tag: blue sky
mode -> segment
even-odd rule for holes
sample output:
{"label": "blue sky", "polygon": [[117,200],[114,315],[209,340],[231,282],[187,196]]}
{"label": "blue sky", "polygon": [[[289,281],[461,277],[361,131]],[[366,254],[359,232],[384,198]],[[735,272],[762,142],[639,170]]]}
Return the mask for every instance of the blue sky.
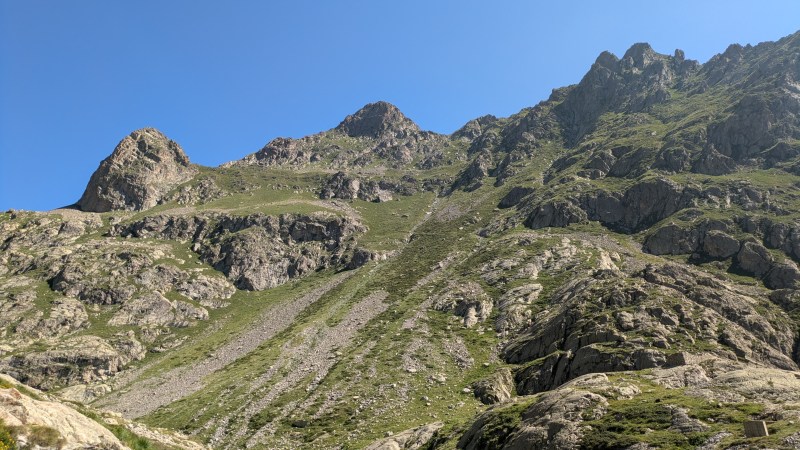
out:
{"label": "blue sky", "polygon": [[214,2],[190,0],[120,2],[116,1],[0,0],[0,208],[45,210],[73,203],[80,197],[91,174],[123,136],[140,127],[155,126],[182,145],[193,162],[211,166],[243,157],[277,136],[299,137],[334,127],[343,118],[370,101],[389,100],[423,128],[448,134],[470,119],[485,114],[505,116],[545,99],[553,88],[576,83],[603,49],[621,55],[633,42],[648,42],[662,54],[683,48],[687,57],[703,62],[732,43],[751,44],[780,38],[800,29],[800,2],[794,1],[582,1],[537,2],[533,1],[244,1]]}

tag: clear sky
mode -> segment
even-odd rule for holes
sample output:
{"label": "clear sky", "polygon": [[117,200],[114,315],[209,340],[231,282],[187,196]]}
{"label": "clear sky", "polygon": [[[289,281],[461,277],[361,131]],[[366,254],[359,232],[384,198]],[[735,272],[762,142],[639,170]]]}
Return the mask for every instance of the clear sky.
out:
{"label": "clear sky", "polygon": [[366,103],[378,100],[391,101],[423,128],[449,134],[471,118],[486,114],[507,116],[547,98],[552,88],[577,83],[603,49],[621,55],[634,42],[648,42],[661,54],[683,48],[687,57],[704,62],[733,43],[750,44],[777,39],[800,29],[799,1],[550,1],[376,1],[266,1],[139,0],[130,2],[99,0],[0,0],[0,211],[10,208],[44,210],[70,204],[79,199],[92,172],[123,137],[138,127],[154,126],[181,144],[193,162],[212,166],[243,157],[278,136],[298,137],[328,129]]}

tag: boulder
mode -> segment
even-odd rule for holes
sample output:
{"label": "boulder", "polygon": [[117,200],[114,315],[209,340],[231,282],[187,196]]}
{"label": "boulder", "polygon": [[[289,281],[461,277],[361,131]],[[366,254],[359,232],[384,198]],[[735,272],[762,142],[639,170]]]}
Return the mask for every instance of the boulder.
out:
{"label": "boulder", "polygon": [[498,204],[498,208],[509,208],[515,206],[521,202],[523,198],[531,194],[536,190],[530,187],[516,186],[511,189],[500,201]]}
{"label": "boulder", "polygon": [[506,368],[502,368],[491,376],[483,380],[473,383],[472,387],[474,395],[483,403],[488,405],[505,402],[511,399],[514,394],[514,379],[510,369]]}
{"label": "boulder", "polygon": [[538,229],[549,227],[566,227],[568,224],[586,222],[587,218],[587,214],[580,208],[571,201],[554,201],[541,204],[533,209],[525,220],[524,225],[529,228]]}
{"label": "boulder", "polygon": [[701,237],[701,231],[692,228],[687,229],[674,224],[670,224],[660,228],[653,233],[647,236],[643,244],[643,250],[654,255],[666,255],[689,254],[693,253],[698,247]]}
{"label": "boulder", "polygon": [[738,254],[740,247],[740,241],[721,231],[711,230],[706,233],[703,239],[703,254],[712,259],[726,259]]}
{"label": "boulder", "polygon": [[766,274],[771,268],[773,261],[773,257],[765,247],[755,242],[745,242],[736,256],[736,262],[738,267],[746,273],[751,274],[759,278]]}
{"label": "boulder", "polygon": [[785,262],[773,264],[763,279],[765,286],[771,289],[796,289],[800,280],[800,270],[797,265],[797,264],[791,261],[785,261]]}

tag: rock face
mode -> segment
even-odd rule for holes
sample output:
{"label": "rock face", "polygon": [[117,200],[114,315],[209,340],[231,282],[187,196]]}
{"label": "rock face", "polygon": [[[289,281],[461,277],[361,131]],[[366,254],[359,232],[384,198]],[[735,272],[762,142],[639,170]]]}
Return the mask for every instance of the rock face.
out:
{"label": "rock face", "polygon": [[358,198],[366,201],[379,202],[384,202],[392,200],[392,193],[388,190],[383,188],[383,186],[389,187],[390,186],[371,180],[365,182],[340,171],[329,178],[327,182],[323,185],[320,195],[320,199],[329,199],[333,198],[351,200]]}
{"label": "rock face", "polygon": [[[682,345],[669,337],[679,333],[693,342],[719,343],[708,349],[723,358],[759,360],[768,365],[784,369],[794,369],[792,334],[776,315],[768,319],[761,313],[757,319],[754,300],[733,291],[724,284],[676,266],[669,265],[661,267],[647,267],[644,271],[626,279],[600,271],[594,277],[574,280],[564,285],[551,300],[557,307],[538,317],[529,328],[508,344],[503,355],[508,363],[536,361],[516,373],[517,393],[530,394],[551,389],[575,377],[598,371],[638,370],[669,365],[664,351]],[[594,314],[602,314],[591,305],[596,300],[605,305],[602,310],[617,309],[606,322]],[[691,317],[696,305],[700,305],[704,313]],[[780,336],[779,343],[773,341],[773,336]],[[622,310],[633,307],[633,313]],[[589,303],[587,295],[595,299]]]}
{"label": "rock face", "polygon": [[484,404],[492,404],[505,402],[511,399],[514,394],[514,381],[512,373],[509,369],[502,369],[494,374],[490,377],[473,384],[473,391],[476,397]]}
{"label": "rock face", "polygon": [[78,202],[78,206],[84,211],[101,212],[116,210],[144,210],[157,205],[175,187],[191,179],[197,172],[180,146],[157,130],[152,128],[145,128],[133,132],[119,143],[111,155],[103,161],[92,176],[82,197]]}
{"label": "rock face", "polygon": [[144,347],[132,334],[123,334],[109,341],[95,336],[86,336],[71,338],[48,350],[9,357],[0,361],[0,371],[8,374],[31,386],[44,389],[50,389],[62,383],[67,385],[104,380],[120,371],[126,365],[132,361],[144,359],[145,353]]}
{"label": "rock face", "polygon": [[355,248],[355,237],[366,230],[359,222],[350,218],[321,213],[308,215],[283,215],[278,217],[255,214],[244,216],[214,215],[181,216],[153,215],[140,221],[113,228],[112,234],[127,237],[189,240],[202,259],[223,273],[240,289],[261,290],[276,286],[324,267],[340,264],[347,265]]}

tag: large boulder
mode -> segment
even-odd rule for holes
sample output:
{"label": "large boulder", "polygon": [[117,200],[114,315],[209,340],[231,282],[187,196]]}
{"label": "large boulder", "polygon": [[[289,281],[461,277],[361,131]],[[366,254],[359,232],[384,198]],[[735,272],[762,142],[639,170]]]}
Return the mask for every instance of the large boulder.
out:
{"label": "large boulder", "polygon": [[587,220],[587,213],[572,202],[559,200],[541,204],[534,209],[525,220],[524,225],[529,228],[538,229],[549,227],[565,227],[570,224],[583,222]]}
{"label": "large boulder", "polygon": [[745,242],[742,246],[736,257],[736,262],[739,268],[746,273],[751,274],[757,277],[761,277],[769,271],[773,261],[773,257],[765,247],[755,242]]}
{"label": "large boulder", "polygon": [[706,233],[703,242],[703,253],[707,256],[714,259],[725,259],[737,254],[740,248],[740,242],[731,236],[721,231],[711,230]]}
{"label": "large boulder", "polygon": [[105,212],[113,210],[145,210],[159,204],[172,189],[194,177],[197,172],[180,146],[156,129],[146,128],[132,132],[119,143],[111,155],[102,162],[91,178],[83,195],[77,204],[83,211],[98,212]]}

